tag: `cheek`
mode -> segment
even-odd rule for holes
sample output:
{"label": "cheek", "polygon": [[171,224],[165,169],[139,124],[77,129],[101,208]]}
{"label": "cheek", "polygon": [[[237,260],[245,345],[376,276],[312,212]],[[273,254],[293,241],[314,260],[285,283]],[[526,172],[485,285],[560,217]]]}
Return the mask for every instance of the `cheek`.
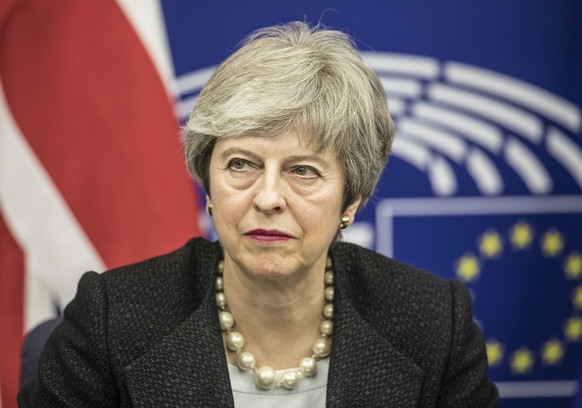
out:
{"label": "cheek", "polygon": [[239,213],[237,208],[233,208],[232,206],[228,206],[228,203],[223,203],[215,210],[212,219],[217,237],[221,242],[225,243],[234,242],[234,241],[238,235],[237,229],[242,217]]}
{"label": "cheek", "polygon": [[221,231],[225,231],[231,228],[235,228],[248,210],[249,206],[249,200],[247,195],[239,191],[233,190],[231,188],[214,184],[213,187],[214,188],[212,197],[213,211],[213,221],[217,232]]}
{"label": "cheek", "polygon": [[313,202],[309,202],[304,205],[302,210],[294,213],[303,220],[303,224],[312,230],[323,232],[326,231],[335,230],[336,222],[339,226],[339,221],[341,208],[335,200],[329,198],[324,200]]}

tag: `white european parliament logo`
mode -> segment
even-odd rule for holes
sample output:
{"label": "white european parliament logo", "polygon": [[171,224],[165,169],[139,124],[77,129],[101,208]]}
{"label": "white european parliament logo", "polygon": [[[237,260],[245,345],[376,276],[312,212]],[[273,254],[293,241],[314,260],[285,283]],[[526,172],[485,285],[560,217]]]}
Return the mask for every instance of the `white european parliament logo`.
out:
{"label": "white european parliament logo", "polygon": [[487,196],[503,194],[506,187],[499,169],[491,156],[502,159],[523,182],[531,194],[552,194],[554,184],[550,173],[543,162],[529,146],[540,146],[573,177],[579,188],[582,188],[582,150],[571,136],[580,133],[582,120],[579,107],[552,93],[517,79],[491,71],[455,62],[439,62],[434,59],[415,56],[380,53],[363,53],[364,60],[378,73],[389,95],[389,106],[397,124],[398,134],[394,146],[394,154],[426,173],[436,196],[457,195],[459,187],[451,163],[463,167],[475,183],[480,193]]}

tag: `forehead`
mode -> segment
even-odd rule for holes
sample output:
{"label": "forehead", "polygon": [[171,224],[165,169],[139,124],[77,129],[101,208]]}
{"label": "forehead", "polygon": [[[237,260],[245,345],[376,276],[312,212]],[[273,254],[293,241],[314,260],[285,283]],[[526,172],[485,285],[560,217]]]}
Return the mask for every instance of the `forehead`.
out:
{"label": "forehead", "polygon": [[267,155],[271,154],[284,155],[303,155],[316,156],[330,160],[335,160],[336,156],[332,151],[318,149],[313,142],[311,136],[293,131],[289,131],[281,134],[265,136],[243,135],[221,139],[217,141],[214,149],[214,153],[222,153],[226,151],[235,151],[239,149]]}

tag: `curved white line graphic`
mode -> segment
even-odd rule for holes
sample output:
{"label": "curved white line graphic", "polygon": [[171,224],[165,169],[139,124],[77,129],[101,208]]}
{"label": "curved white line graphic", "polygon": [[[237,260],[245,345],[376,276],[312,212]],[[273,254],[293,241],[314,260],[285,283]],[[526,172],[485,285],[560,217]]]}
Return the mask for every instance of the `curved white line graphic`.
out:
{"label": "curved white line graphic", "polygon": [[566,168],[576,181],[578,185],[582,188],[582,149],[564,134],[557,129],[552,127],[548,132],[546,148],[549,153]]}
{"label": "curved white line graphic", "polygon": [[[467,170],[469,174],[473,179],[479,191],[485,195],[491,195],[500,194],[503,189],[503,182],[499,172],[491,160],[482,152],[476,148],[469,149],[463,141],[450,134],[431,128],[425,124],[417,123],[412,120],[405,119],[400,122],[400,128],[401,132],[396,140],[413,142],[416,148],[423,145],[426,145],[449,157],[454,161],[460,164],[466,163]],[[441,192],[444,191],[441,185],[438,187],[433,185],[433,190]],[[439,162],[439,166],[443,167],[443,162]],[[427,162],[434,163],[434,160]]]}
{"label": "curved white line graphic", "polygon": [[392,97],[388,99],[388,105],[391,116],[397,116],[401,114],[405,113],[407,104],[404,100]]}
{"label": "curved white line graphic", "polygon": [[432,58],[403,54],[380,52],[360,52],[365,63],[373,69],[377,71],[396,73],[406,76],[420,77],[426,79],[435,79],[439,74],[440,69],[438,62]]}
{"label": "curved white line graphic", "polygon": [[579,132],[582,126],[582,122],[580,109],[572,103],[558,96],[543,89],[514,78],[481,68],[474,67],[459,63],[449,62],[445,64],[444,73],[445,78],[454,83],[465,85],[500,96],[529,108],[555,121],[573,132]]}
{"label": "curved white line graphic", "polygon": [[490,98],[478,95],[441,84],[430,84],[428,91],[429,96],[436,101],[451,105],[466,111],[472,112],[504,126],[536,143],[541,141],[543,134],[543,126],[540,120],[535,116],[517,108]]}
{"label": "curved white line graphic", "polygon": [[412,138],[420,141],[425,144],[429,145],[446,155],[459,164],[463,162],[467,148],[465,143],[461,140],[443,131],[432,128],[429,126],[410,119],[402,119],[399,123],[399,128],[400,132],[404,132],[399,136],[404,136],[408,138]]}
{"label": "curved white line graphic", "polygon": [[455,193],[457,188],[456,176],[447,161],[441,158],[435,156],[425,148],[410,141],[405,138],[396,138],[393,145],[393,152],[394,156],[399,157],[422,171],[427,172],[430,183],[434,193],[437,195],[451,195]]}
{"label": "curved white line graphic", "polygon": [[502,193],[504,185],[503,180],[495,165],[493,163],[483,152],[473,147],[468,153],[466,162],[467,164],[467,171],[475,181],[480,192],[485,195],[497,195]]}
{"label": "curved white line graphic", "polygon": [[402,159],[422,171],[426,171],[426,170],[431,159],[432,155],[427,149],[412,142],[407,140],[406,138],[397,137],[394,141],[392,147],[392,153],[393,155]]}
{"label": "curved white line graphic", "polygon": [[457,183],[455,175],[451,168],[443,158],[434,155],[432,162],[429,162],[428,175],[432,185],[436,194],[441,196],[452,195],[457,191]]}
{"label": "curved white line graphic", "polygon": [[445,108],[427,104],[419,101],[412,106],[412,111],[413,115],[425,120],[427,120],[453,130],[457,132],[466,139],[481,146],[495,154],[499,154],[501,150],[503,142],[503,136],[501,131],[497,128],[483,121],[474,118],[459,112],[455,112]]}
{"label": "curved white line graphic", "polygon": [[414,98],[416,98],[420,96],[422,92],[422,84],[417,81],[408,79],[404,79],[388,77],[381,77],[380,79],[384,88],[388,95],[388,101],[394,95],[399,95]]}
{"label": "curved white line graphic", "polygon": [[520,176],[530,191],[535,194],[546,194],[550,192],[553,186],[552,180],[543,165],[529,149],[515,138],[511,138],[506,145],[504,155],[507,162]]}

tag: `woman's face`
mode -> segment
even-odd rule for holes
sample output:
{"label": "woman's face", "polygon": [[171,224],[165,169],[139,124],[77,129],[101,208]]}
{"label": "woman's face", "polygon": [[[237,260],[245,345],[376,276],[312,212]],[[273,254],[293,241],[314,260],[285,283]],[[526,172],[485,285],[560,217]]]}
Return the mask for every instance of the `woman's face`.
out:
{"label": "woman's face", "polygon": [[342,215],[348,215],[352,221],[359,201],[354,203],[345,211],[341,213],[344,188],[344,178],[335,154],[331,152],[315,152],[307,143],[307,137],[300,143],[297,133],[291,132],[272,137],[239,136],[218,141],[213,150],[210,163],[210,187],[213,218],[217,234],[224,249],[225,268],[233,268],[248,275],[273,279],[300,277],[323,271],[328,250],[337,230]]}

